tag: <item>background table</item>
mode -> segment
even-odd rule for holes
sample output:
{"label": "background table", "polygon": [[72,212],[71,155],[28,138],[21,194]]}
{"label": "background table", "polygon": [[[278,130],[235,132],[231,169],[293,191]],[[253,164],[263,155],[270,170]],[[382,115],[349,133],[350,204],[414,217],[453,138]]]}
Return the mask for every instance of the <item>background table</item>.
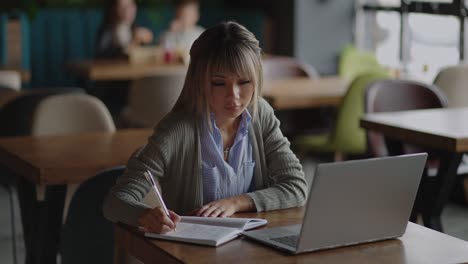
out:
{"label": "background table", "polygon": [[127,60],[122,60],[100,59],[98,60],[90,60],[76,61],[69,63],[68,67],[70,71],[81,78],[86,80],[97,81],[132,80],[148,76],[151,76],[163,74],[176,74],[185,73],[188,67],[183,64],[165,64],[131,63]]}
{"label": "background table", "polygon": [[382,133],[386,138],[388,151],[390,155],[397,155],[403,153],[402,143],[410,143],[437,150],[437,156],[440,157],[440,163],[436,177],[432,179],[424,175],[418,196],[422,199],[422,210],[423,220],[425,225],[436,230],[442,231],[440,216],[457,179],[457,169],[460,163],[463,153],[468,152],[468,108],[450,109],[444,108],[442,109],[432,109],[407,111],[387,113],[366,114],[361,120],[361,127],[374,131]]}
{"label": "background table", "polygon": [[262,95],[268,99],[274,108],[279,110],[286,109],[312,108],[317,107],[334,106],[338,106],[346,92],[347,88],[347,82],[343,79],[337,76],[332,76],[330,77],[322,77],[317,79],[303,78],[295,78],[280,80],[274,80],[266,81],[264,84]]}

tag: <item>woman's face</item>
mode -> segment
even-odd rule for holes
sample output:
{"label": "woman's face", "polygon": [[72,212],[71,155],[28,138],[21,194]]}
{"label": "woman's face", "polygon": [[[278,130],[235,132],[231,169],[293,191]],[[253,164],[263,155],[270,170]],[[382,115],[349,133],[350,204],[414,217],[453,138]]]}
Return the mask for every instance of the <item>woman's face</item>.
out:
{"label": "woman's face", "polygon": [[197,5],[193,3],[189,3],[180,7],[176,11],[176,18],[182,23],[184,28],[189,28],[194,27],[197,23],[199,19],[199,10]]}
{"label": "woman's face", "polygon": [[134,0],[118,0],[118,4],[117,4],[115,12],[116,12],[117,20],[120,23],[131,25],[135,19],[137,9]]}
{"label": "woman's face", "polygon": [[247,76],[239,76],[230,72],[214,72],[209,81],[211,97],[209,101],[211,110],[215,115],[217,121],[225,121],[230,119],[234,119],[240,116],[247,107],[252,99],[255,87],[254,86],[254,80],[249,79]]}

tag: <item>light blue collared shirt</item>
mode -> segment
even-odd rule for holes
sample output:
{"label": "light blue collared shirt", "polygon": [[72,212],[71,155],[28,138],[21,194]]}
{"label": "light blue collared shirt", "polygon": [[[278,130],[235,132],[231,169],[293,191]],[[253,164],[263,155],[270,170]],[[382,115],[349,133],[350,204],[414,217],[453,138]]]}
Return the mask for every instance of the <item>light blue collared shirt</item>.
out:
{"label": "light blue collared shirt", "polygon": [[224,150],[222,137],[219,129],[216,124],[214,114],[211,112],[210,121],[213,129],[211,132],[207,122],[205,122],[201,133],[201,149],[202,167],[203,189],[203,205],[212,201],[242,194],[252,190],[252,181],[255,162],[253,159],[251,140],[249,137],[249,128],[251,121],[251,115],[246,109],[242,114],[238,130],[235,137],[234,143],[230,149],[227,161],[224,160]]}

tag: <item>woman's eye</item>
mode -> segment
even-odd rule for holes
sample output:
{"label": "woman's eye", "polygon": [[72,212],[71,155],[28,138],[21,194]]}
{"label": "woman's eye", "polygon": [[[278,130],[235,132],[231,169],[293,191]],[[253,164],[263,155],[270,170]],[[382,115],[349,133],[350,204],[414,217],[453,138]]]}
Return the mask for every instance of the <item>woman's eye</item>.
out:
{"label": "woman's eye", "polygon": [[224,86],[224,82],[212,82],[212,84],[211,82],[212,86],[218,86],[216,87],[223,86]]}
{"label": "woman's eye", "polygon": [[250,80],[242,80],[238,82],[240,83],[238,84],[243,85],[251,83],[250,82]]}

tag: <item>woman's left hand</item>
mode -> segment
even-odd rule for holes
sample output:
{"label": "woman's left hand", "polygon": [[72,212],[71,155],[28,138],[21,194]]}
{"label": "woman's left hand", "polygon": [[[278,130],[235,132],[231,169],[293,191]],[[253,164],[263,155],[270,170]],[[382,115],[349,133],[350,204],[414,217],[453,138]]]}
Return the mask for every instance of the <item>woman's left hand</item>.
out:
{"label": "woman's left hand", "polygon": [[244,211],[252,210],[251,206],[252,202],[250,197],[246,195],[241,195],[214,201],[209,203],[200,208],[196,209],[189,214],[191,215],[206,217],[228,217],[233,215],[234,213]]}

